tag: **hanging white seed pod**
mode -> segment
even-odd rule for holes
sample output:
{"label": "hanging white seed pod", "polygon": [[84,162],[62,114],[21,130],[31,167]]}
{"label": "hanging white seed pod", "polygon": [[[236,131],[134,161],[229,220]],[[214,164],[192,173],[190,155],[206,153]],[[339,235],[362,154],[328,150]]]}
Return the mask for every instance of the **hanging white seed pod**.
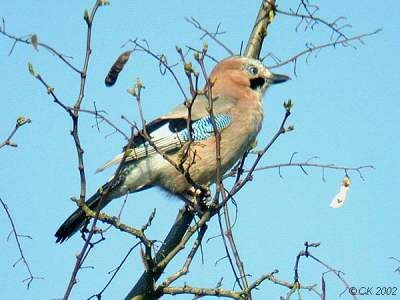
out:
{"label": "hanging white seed pod", "polygon": [[339,193],[334,196],[330,204],[330,207],[333,208],[337,208],[342,207],[346,199],[348,191],[350,187],[351,183],[350,178],[347,176],[345,176],[342,181],[342,182]]}

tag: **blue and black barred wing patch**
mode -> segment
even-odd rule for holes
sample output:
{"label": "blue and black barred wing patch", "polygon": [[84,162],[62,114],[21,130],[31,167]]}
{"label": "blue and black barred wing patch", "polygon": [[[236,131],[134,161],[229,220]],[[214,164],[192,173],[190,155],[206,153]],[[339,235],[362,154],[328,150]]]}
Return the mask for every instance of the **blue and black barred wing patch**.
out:
{"label": "blue and black barred wing patch", "polygon": [[[214,135],[214,128],[213,128],[211,116],[206,116],[192,123],[192,141],[199,141],[204,140]],[[220,131],[228,127],[231,123],[231,118],[229,115],[221,114],[215,114],[214,119],[217,129]],[[184,141],[189,141],[190,137],[189,132],[187,128],[186,128],[179,132],[179,137]]]}
{"label": "blue and black barred wing patch", "polygon": [[[166,122],[150,131],[149,132],[151,139],[157,150],[147,141],[144,140],[140,143],[135,143],[133,148],[125,150],[127,154],[126,162],[139,159],[156,153],[158,150],[164,152],[180,149],[182,145],[190,140],[189,130],[187,128],[185,119],[184,124],[175,125],[176,120],[172,120]],[[214,135],[214,131],[211,116],[207,116],[192,122],[192,141],[202,141]],[[229,126],[233,119],[228,115],[219,113],[214,115],[214,119],[217,129],[221,131]],[[123,153],[121,153],[112,160],[108,162],[98,169],[95,172],[100,172],[111,166],[119,163],[122,161]]]}

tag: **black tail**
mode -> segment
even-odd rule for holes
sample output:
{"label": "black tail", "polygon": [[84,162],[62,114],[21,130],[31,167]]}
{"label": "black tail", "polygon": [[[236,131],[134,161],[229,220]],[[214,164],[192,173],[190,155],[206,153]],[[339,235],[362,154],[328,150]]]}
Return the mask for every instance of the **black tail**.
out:
{"label": "black tail", "polygon": [[[85,221],[85,216],[82,210],[79,208],[69,216],[59,228],[55,234],[56,239],[57,237],[56,243],[60,242],[61,243],[72,236],[75,233],[84,225]],[[98,205],[101,198],[100,194],[101,193],[97,192],[85,202],[91,210],[96,210]],[[109,202],[108,199],[103,199],[101,205],[100,210],[106,206]]]}

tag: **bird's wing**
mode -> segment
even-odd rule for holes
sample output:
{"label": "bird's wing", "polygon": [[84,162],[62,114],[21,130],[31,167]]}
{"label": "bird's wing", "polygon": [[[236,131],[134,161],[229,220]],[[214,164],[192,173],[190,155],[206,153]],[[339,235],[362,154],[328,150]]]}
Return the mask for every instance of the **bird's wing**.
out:
{"label": "bird's wing", "polygon": [[[196,97],[192,104],[191,111],[191,116],[192,122],[206,116],[209,115],[208,109],[209,107],[209,102],[207,97],[201,95]],[[227,113],[235,104],[236,100],[228,97],[217,97],[213,103],[213,114],[222,113]],[[174,108],[171,112],[159,118],[162,119],[178,119],[182,118],[187,120],[188,116],[188,107],[184,104],[180,104]]]}
{"label": "bird's wing", "polygon": [[[113,165],[119,164],[122,160],[125,152],[127,152],[125,162],[137,160],[160,151],[164,153],[180,149],[184,144],[190,140],[189,130],[187,129],[188,109],[183,103],[174,109],[168,114],[161,117],[151,122],[146,126],[146,130],[151,138],[151,144],[139,133],[133,138],[133,145],[128,149],[125,147],[123,152],[96,170],[96,174]],[[192,132],[191,137],[193,141],[197,141],[204,140],[214,135],[214,132],[211,118],[208,112],[208,100],[203,96],[196,99],[193,103],[191,112],[192,128]],[[218,130],[222,130],[230,125],[231,119],[229,112],[233,105],[235,100],[221,97],[214,101],[213,108],[214,120]]]}

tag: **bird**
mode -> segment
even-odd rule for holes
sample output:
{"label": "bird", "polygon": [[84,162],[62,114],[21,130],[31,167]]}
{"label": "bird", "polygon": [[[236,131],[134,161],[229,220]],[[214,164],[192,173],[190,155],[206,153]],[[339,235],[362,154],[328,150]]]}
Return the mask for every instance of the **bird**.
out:
{"label": "bird", "polygon": [[[241,56],[230,56],[217,63],[210,74],[208,80],[211,84],[213,116],[210,115],[209,98],[206,93],[198,95],[192,101],[190,122],[192,126],[188,126],[188,107],[184,104],[180,104],[171,111],[146,125],[146,131],[150,137],[151,143],[140,134],[135,135],[130,147],[125,147],[124,151],[98,169],[97,173],[117,164],[123,163],[117,178],[112,178],[85,202],[92,209],[102,209],[114,199],[130,193],[135,193],[153,187],[160,187],[164,190],[183,199],[193,192],[193,182],[200,186],[208,186],[216,181],[217,160],[216,155],[216,136],[214,132],[214,124],[220,134],[220,174],[226,173],[244,154],[255,142],[262,125],[263,117],[263,95],[269,86],[287,81],[289,77],[285,75],[275,74],[270,71],[257,59]],[[56,241],[61,243],[73,235],[85,224],[86,218],[83,210],[79,208],[70,215],[55,233]],[[181,163],[184,155],[189,156],[183,164],[188,172],[190,180],[170,162]],[[102,192],[109,188],[109,192],[100,202]],[[162,154],[166,155],[170,161],[166,160]]]}

